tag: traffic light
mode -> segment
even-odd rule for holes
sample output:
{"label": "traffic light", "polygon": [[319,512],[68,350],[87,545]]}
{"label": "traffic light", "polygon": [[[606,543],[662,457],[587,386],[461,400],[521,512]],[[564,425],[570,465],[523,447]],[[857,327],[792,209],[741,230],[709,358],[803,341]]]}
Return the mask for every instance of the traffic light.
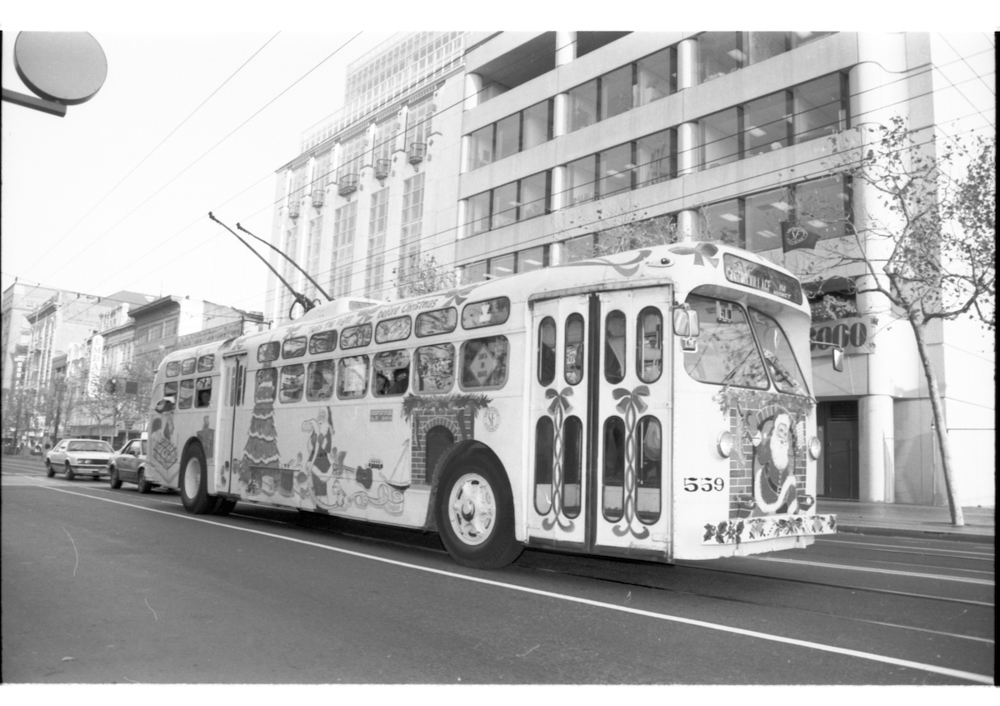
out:
{"label": "traffic light", "polygon": [[117,380],[114,378],[110,378],[106,383],[105,388],[108,393],[115,394],[117,387]]}

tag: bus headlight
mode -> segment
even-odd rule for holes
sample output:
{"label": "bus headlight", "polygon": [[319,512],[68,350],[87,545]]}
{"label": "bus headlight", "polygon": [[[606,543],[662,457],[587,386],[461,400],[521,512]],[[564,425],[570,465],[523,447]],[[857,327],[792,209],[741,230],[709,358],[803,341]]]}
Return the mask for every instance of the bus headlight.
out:
{"label": "bus headlight", "polygon": [[817,460],[821,453],[821,443],[817,436],[813,436],[810,440],[808,449],[810,458],[813,460]]}
{"label": "bus headlight", "polygon": [[721,432],[717,440],[717,450],[721,457],[725,458],[729,458],[732,452],[733,446],[733,435],[727,430],[722,432]]}

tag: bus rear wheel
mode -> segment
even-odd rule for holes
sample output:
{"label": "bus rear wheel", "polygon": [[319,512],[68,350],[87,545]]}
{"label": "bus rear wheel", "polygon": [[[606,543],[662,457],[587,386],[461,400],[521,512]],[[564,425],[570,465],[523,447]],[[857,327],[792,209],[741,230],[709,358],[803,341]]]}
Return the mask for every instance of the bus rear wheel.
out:
{"label": "bus rear wheel", "polygon": [[505,476],[492,465],[474,462],[449,466],[442,478],[437,498],[437,524],[443,544],[454,560],[461,565],[478,569],[496,569],[508,565],[518,557],[522,549],[515,536],[512,494]]}
{"label": "bus rear wheel", "polygon": [[194,443],[185,450],[181,460],[179,486],[182,502],[186,510],[193,514],[209,514],[215,508],[217,498],[208,496],[207,487],[206,463],[204,452],[200,444]]}

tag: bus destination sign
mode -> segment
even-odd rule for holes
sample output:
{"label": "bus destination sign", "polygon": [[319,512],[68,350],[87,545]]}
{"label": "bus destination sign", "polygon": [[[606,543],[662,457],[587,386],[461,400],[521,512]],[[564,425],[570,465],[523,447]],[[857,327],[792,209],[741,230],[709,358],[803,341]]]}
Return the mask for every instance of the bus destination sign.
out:
{"label": "bus destination sign", "polygon": [[795,278],[763,265],[754,263],[726,252],[724,256],[724,269],[726,278],[731,282],[762,291],[800,305],[803,300],[801,285]]}

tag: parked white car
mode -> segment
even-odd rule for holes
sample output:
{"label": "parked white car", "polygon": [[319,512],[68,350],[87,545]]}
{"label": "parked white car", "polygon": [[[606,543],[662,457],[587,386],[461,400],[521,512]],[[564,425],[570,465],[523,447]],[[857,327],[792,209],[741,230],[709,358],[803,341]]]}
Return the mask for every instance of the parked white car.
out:
{"label": "parked white car", "polygon": [[111,459],[109,483],[113,489],[119,489],[123,482],[135,483],[140,493],[149,493],[155,484],[145,479],[145,470],[147,446],[147,439],[132,439]]}
{"label": "parked white car", "polygon": [[53,477],[56,472],[65,472],[67,480],[71,480],[77,475],[90,475],[96,480],[103,476],[108,476],[109,461],[114,454],[114,450],[110,444],[104,441],[89,439],[63,439],[46,454],[45,462],[48,477]]}

